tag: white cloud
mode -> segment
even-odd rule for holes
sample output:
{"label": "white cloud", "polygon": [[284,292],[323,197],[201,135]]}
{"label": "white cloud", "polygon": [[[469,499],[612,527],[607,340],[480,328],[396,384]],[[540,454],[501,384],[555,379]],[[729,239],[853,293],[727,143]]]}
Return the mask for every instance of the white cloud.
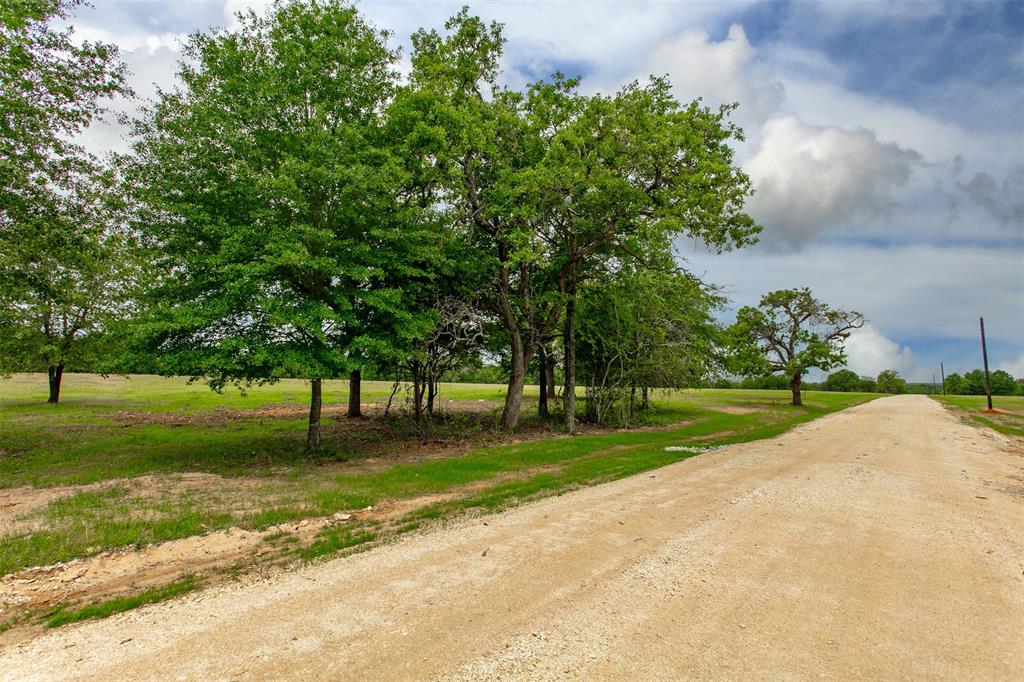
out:
{"label": "white cloud", "polygon": [[967,161],[976,166],[989,167],[1005,163],[1005,136],[985,133],[979,130],[967,130],[957,124],[939,120],[922,112],[901,104],[848,90],[833,80],[808,78],[783,74],[779,76],[787,94],[783,110],[797,113],[804,120],[812,124],[871,129],[882,142],[892,142],[918,150],[930,163],[950,159],[959,154],[967,155]]}
{"label": "white cloud", "polygon": [[686,30],[661,43],[655,48],[651,60],[651,68],[655,73],[668,72],[678,97],[685,102],[701,96],[708,105],[715,106],[726,103],[739,102],[740,106],[735,115],[736,120],[750,134],[756,135],[762,123],[777,111],[784,98],[783,86],[760,68],[755,49],[750,43],[742,26],[738,24],[731,24],[726,39],[713,43],[705,30]]}
{"label": "white cloud", "polygon": [[770,119],[764,126],[761,147],[745,166],[755,185],[757,193],[749,204],[751,214],[767,227],[761,239],[768,244],[798,245],[810,240],[826,229],[855,217],[878,219],[892,216],[899,205],[894,196],[894,190],[906,185],[914,168],[922,159],[915,151],[879,141],[873,132],[866,130],[851,130],[830,126],[812,126],[793,116]]}
{"label": "white cloud", "polygon": [[1002,362],[995,367],[997,368],[1006,371],[1016,378],[1024,377],[1024,353],[1021,353],[1016,359]]}
{"label": "white cloud", "polygon": [[883,370],[892,369],[903,375],[914,367],[914,354],[910,348],[905,346],[901,347],[899,343],[886,337],[872,324],[868,323],[862,328],[852,333],[845,343],[847,359],[846,367],[862,376],[875,376]]}
{"label": "white cloud", "polygon": [[100,156],[108,152],[125,152],[129,149],[125,137],[128,128],[116,119],[117,115],[122,114],[130,116],[136,115],[141,104],[156,97],[158,88],[169,89],[174,86],[177,63],[181,56],[179,42],[169,46],[161,46],[155,49],[144,47],[123,51],[122,57],[129,70],[128,83],[135,93],[135,98],[118,98],[106,104],[110,113],[92,123],[81,135],[79,140],[89,151]]}

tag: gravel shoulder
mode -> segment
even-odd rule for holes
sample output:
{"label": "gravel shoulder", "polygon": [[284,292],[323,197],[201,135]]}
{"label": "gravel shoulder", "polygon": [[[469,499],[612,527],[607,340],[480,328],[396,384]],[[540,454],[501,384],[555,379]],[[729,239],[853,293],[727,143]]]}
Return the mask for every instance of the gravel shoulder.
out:
{"label": "gravel shoulder", "polygon": [[526,505],[500,515],[471,520],[371,551],[269,578],[222,586],[99,621],[63,628],[0,651],[0,679],[575,679],[651,679],[906,678],[1011,680],[1024,678],[1024,450],[1020,441],[967,425],[923,395],[879,399],[799,427],[778,438],[722,449],[649,473]]}

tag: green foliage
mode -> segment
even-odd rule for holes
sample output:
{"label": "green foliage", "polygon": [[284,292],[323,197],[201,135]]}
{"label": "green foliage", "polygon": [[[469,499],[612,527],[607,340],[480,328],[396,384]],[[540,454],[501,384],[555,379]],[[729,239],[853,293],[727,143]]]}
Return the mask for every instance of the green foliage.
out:
{"label": "green foliage", "polygon": [[962,395],[969,394],[968,386],[967,383],[961,375],[957,373],[952,373],[945,376],[945,393],[952,395]]}
{"label": "green foliage", "polygon": [[985,377],[984,372],[980,369],[976,369],[966,373],[963,378],[964,380],[964,393],[970,395],[986,395],[986,390]]}
{"label": "green foliage", "polygon": [[1013,376],[1004,370],[996,370],[990,373],[990,387],[993,395],[1007,396],[1017,394],[1018,385]]}
{"label": "green foliage", "polygon": [[860,377],[855,373],[847,369],[843,369],[828,376],[822,386],[822,390],[830,391],[849,392],[874,392],[876,387],[874,380],[867,377]]}
{"label": "green foliage", "polygon": [[349,4],[333,0],[321,2],[278,2],[263,19],[252,13],[240,15],[237,29],[190,37],[178,74],[184,86],[162,95],[135,128],[134,155],[124,163],[139,205],[138,224],[153,244],[161,281],[152,293],[137,339],[143,360],[153,353],[159,373],[205,377],[215,389],[229,382],[260,383],[287,377],[334,377],[363,362],[362,358],[397,358],[431,323],[430,311],[412,307],[406,293],[430,277],[430,262],[436,251],[435,226],[403,191],[406,174],[391,147],[380,116],[396,89],[395,56],[385,45],[387,35],[366,24]]}
{"label": "green foliage", "polygon": [[[945,377],[945,389],[947,394],[954,395],[986,395],[984,370],[975,369],[962,376],[957,373],[951,373]],[[996,370],[990,373],[990,387],[993,395],[1024,395],[1024,387],[1014,377],[1004,370]]]}
{"label": "green foliage", "polygon": [[901,378],[897,372],[893,370],[884,370],[877,376],[876,382],[877,392],[888,394],[903,394],[907,392],[907,385],[905,380]]}
{"label": "green foliage", "polygon": [[111,188],[115,178],[72,139],[103,111],[102,100],[127,93],[124,68],[113,45],[75,40],[70,29],[56,28],[68,22],[76,0],[24,0],[5,4],[0,15],[0,261],[0,372],[86,364],[96,346],[98,337],[129,310],[134,263],[125,252],[131,241],[115,229],[117,212]]}
{"label": "green foliage", "polygon": [[600,423],[630,423],[647,405],[643,398],[651,387],[680,388],[701,384],[710,376],[715,368],[716,354],[714,344],[719,333],[711,314],[724,300],[710,292],[700,283],[681,273],[642,269],[621,270],[613,279],[593,281],[582,288],[578,310],[578,358],[581,380],[586,386],[588,418]]}
{"label": "green foliage", "polygon": [[[400,117],[414,175],[431,180],[473,254],[470,278],[481,283],[478,300],[500,323],[507,339],[510,377],[503,424],[514,426],[528,365],[542,343],[548,343],[561,316],[573,317],[567,305],[580,282],[618,268],[622,262],[661,267],[674,237],[684,233],[721,250],[752,243],[760,228],[741,210],[750,190],[749,179],[733,163],[730,142],[742,133],[727,121],[731,106],[714,112],[696,102],[684,106],[673,98],[668,80],[653,77],[644,87],[634,82],[611,96],[581,94],[578,81],[557,74],[518,93],[496,85],[504,38],[499,24],[486,24],[465,9],[445,24],[446,33],[419,31],[413,38],[411,85],[399,94],[393,112]],[[563,335],[565,348],[575,348],[569,319],[569,332]]]}
{"label": "green foliage", "polygon": [[860,313],[829,308],[825,303],[815,299],[808,288],[770,292],[762,297],[758,307],[742,307],[737,315],[737,321],[729,330],[732,370],[752,377],[780,372],[786,377],[793,392],[793,404],[799,404],[801,378],[811,367],[826,371],[845,362],[843,343],[852,330],[862,326],[865,320]]}

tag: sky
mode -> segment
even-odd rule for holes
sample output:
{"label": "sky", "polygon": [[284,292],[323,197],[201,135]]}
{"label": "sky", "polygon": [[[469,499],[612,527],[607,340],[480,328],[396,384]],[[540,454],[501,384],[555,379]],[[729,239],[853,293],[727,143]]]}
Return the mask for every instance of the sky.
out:
{"label": "sky", "polygon": [[[745,130],[745,140],[736,144],[736,160],[752,178],[756,191],[746,209],[764,228],[759,245],[719,256],[684,238],[676,242],[681,261],[731,297],[723,321],[770,290],[806,286],[831,305],[862,312],[869,322],[847,341],[848,368],[867,376],[893,368],[912,381],[930,381],[943,362],[947,373],[981,367],[978,318],[984,315],[991,366],[1024,377],[1024,1],[798,2],[623,2],[583,0],[555,2],[470,2],[472,12],[505,24],[504,83],[517,87],[559,71],[582,78],[585,91],[606,93],[651,74],[668,75],[681,102],[701,97],[708,105],[739,102],[733,119]],[[112,111],[131,114],[160,88],[172,88],[181,40],[190,33],[231,26],[237,10],[266,8],[263,0],[93,0],[93,7],[79,10],[72,23],[79,38],[117,43],[131,71],[137,99],[113,102]],[[408,60],[409,36],[420,27],[440,29],[463,2],[407,2],[363,0],[357,6],[372,23],[389,31]],[[109,117],[86,132],[83,141],[95,152],[124,151],[123,128]]]}

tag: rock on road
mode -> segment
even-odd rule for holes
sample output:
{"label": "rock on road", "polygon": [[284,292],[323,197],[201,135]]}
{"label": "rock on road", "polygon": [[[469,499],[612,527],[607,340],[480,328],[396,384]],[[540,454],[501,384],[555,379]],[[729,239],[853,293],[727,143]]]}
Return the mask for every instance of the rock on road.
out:
{"label": "rock on road", "polygon": [[880,399],[806,424],[778,438],[719,450],[647,473],[405,539],[380,549],[252,582],[227,585],[91,623],[63,628],[0,652],[0,679],[617,679],[898,678],[1024,680],[1024,470],[1021,443],[965,424],[927,397],[904,396]]}

